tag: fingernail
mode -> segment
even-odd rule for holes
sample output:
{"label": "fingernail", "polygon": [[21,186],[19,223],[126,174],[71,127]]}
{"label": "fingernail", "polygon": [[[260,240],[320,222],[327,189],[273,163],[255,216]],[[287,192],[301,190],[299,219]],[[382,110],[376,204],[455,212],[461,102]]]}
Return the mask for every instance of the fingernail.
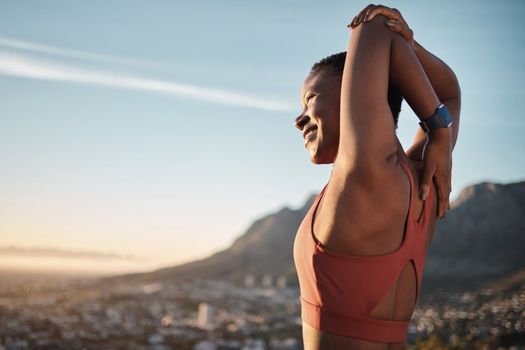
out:
{"label": "fingernail", "polygon": [[420,192],[420,196],[421,200],[425,200],[428,194],[428,190],[426,189],[422,189]]}
{"label": "fingernail", "polygon": [[386,23],[387,26],[391,26],[394,24],[392,22],[388,21]]}

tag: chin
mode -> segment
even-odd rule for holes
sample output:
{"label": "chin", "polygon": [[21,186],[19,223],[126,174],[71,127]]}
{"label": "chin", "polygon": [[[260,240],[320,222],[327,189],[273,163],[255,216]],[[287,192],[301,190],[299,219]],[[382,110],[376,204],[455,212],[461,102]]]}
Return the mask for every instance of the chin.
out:
{"label": "chin", "polygon": [[313,145],[308,148],[309,153],[311,162],[314,164],[330,164],[334,162],[335,157],[330,157],[328,156],[317,147],[317,145]]}
{"label": "chin", "polygon": [[308,150],[310,154],[310,161],[315,164],[329,164],[334,162],[329,160],[331,159],[322,153],[324,152],[319,152],[319,149],[315,148],[310,150]]}
{"label": "chin", "polygon": [[333,162],[333,161],[321,159],[320,158],[310,157],[312,163],[317,165],[328,164],[332,164]]}

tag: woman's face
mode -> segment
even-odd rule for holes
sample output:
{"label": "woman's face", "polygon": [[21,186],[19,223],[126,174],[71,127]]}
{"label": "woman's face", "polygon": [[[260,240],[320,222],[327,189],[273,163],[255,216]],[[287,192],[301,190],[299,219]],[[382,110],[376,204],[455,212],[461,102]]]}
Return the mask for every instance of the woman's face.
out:
{"label": "woman's face", "polygon": [[336,157],[339,143],[340,94],[341,90],[341,76],[336,73],[328,71],[322,71],[308,75],[302,86],[301,97],[302,112],[295,120],[295,126],[302,132],[306,147],[309,153],[311,161],[315,164],[329,164],[334,162]]}

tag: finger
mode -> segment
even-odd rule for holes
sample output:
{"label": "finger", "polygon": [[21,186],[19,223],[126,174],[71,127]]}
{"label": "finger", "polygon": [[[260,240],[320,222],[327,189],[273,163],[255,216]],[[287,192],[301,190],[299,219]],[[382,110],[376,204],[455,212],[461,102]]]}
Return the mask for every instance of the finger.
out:
{"label": "finger", "polygon": [[365,11],[361,12],[357,17],[356,22],[358,24],[362,23],[363,20],[365,16],[366,12],[367,11]]}
{"label": "finger", "polygon": [[428,195],[430,188],[430,187],[435,170],[435,166],[431,167],[428,164],[424,163],[423,168],[423,172],[421,180],[420,187],[419,191],[421,200],[425,200]]}
{"label": "finger", "polygon": [[446,189],[447,199],[446,210],[450,209],[450,203],[451,183],[451,161],[448,165],[448,166],[445,177],[445,181],[444,181]]}
{"label": "finger", "polygon": [[434,178],[437,186],[438,198],[439,217],[442,218],[444,217],[449,197],[448,185],[448,181],[446,177],[439,176],[439,174],[436,174]]}
{"label": "finger", "polygon": [[356,27],[360,24],[362,20],[360,19],[365,16],[363,15],[367,12],[365,11],[372,5],[369,5],[366,7],[355,16],[352,21],[348,26],[349,27],[353,28],[352,29]]}
{"label": "finger", "polygon": [[392,9],[382,5],[378,5],[371,9],[370,10],[364,21],[367,22],[371,20],[378,15],[383,15],[390,19],[398,20],[401,18],[400,14],[392,10]]}
{"label": "finger", "polygon": [[448,176],[441,176],[437,175],[436,182],[438,189],[439,215],[442,220],[445,216],[446,212],[449,205],[450,191],[450,185]]}
{"label": "finger", "polygon": [[437,202],[437,217],[441,220],[444,216],[445,209],[448,201],[442,198],[438,195]]}
{"label": "finger", "polygon": [[364,21],[366,22],[373,8],[369,8],[366,12],[363,20]]}
{"label": "finger", "polygon": [[446,214],[446,207],[448,200],[440,200],[439,207],[439,217],[440,219],[444,219]]}
{"label": "finger", "polygon": [[403,34],[407,34],[406,32],[410,30],[410,29],[407,24],[399,20],[387,20],[386,23],[388,26]]}
{"label": "finger", "polygon": [[393,20],[389,20],[385,23],[388,28],[393,30],[397,32],[401,32],[404,29],[401,23],[397,21]]}
{"label": "finger", "polygon": [[447,195],[445,199],[444,197],[442,200],[442,204],[441,213],[442,214],[441,218],[444,218],[446,216],[447,208],[449,204],[449,195]]}
{"label": "finger", "polygon": [[350,24],[347,25],[347,27],[352,28],[356,27],[355,26],[355,21],[357,17],[358,16],[355,16],[350,23]]}
{"label": "finger", "polygon": [[451,209],[450,208],[450,194],[452,189],[451,186],[451,178],[449,175],[448,180],[448,195],[449,197],[447,203],[447,210]]}
{"label": "finger", "polygon": [[356,23],[358,24],[362,23],[367,14],[369,10],[375,7],[375,5],[371,4],[367,6],[358,14]]}

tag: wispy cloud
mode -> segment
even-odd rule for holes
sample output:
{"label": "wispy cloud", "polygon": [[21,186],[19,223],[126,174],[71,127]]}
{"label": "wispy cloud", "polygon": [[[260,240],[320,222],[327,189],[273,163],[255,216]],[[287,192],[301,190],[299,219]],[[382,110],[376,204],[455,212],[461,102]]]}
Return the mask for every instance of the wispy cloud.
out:
{"label": "wispy cloud", "polygon": [[[126,74],[117,74],[107,71],[77,67],[67,64],[54,62],[21,54],[4,51],[0,51],[0,74],[5,75],[36,79],[71,82],[111,87],[115,88],[134,89],[200,100],[220,104],[274,111],[295,111],[294,107],[286,103],[221,89],[210,88],[177,82],[152,79]],[[125,60],[111,56],[64,49],[1,37],[0,38],[0,45],[50,54],[55,54],[103,63],[117,63],[121,61],[135,64],[140,62]]]}
{"label": "wispy cloud", "polygon": [[33,42],[21,40],[0,35],[0,46],[14,49],[65,57],[79,59],[99,63],[103,63],[116,64],[151,69],[168,69],[173,68],[174,64],[167,65],[159,62],[148,61],[144,60],[130,59],[109,55],[90,52],[79,50],[75,50],[51,46]]}
{"label": "wispy cloud", "polygon": [[115,253],[111,253],[94,251],[74,251],[55,248],[22,247],[16,246],[7,246],[5,247],[0,247],[0,256],[20,256],[35,257],[51,257],[65,259],[74,259],[76,258],[109,260],[109,259],[134,261],[141,262],[146,262],[150,260],[146,258],[130,255],[123,255]]}

